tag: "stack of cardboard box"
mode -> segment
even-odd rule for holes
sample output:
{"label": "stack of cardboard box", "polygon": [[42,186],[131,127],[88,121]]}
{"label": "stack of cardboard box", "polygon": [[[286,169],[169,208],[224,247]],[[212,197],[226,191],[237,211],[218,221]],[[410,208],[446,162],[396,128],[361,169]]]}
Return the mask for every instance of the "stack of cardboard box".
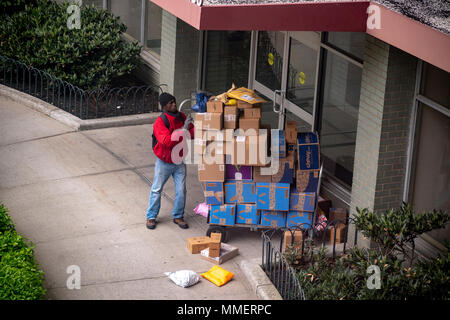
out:
{"label": "stack of cardboard box", "polygon": [[[199,157],[199,179],[203,184],[206,203],[210,206],[209,223],[228,226],[232,226],[236,224],[257,225],[274,228],[301,226],[307,228],[311,226],[316,203],[316,191],[318,179],[319,160],[318,137],[312,133],[297,133],[297,123],[293,121],[286,121],[285,130],[270,130],[270,127],[261,123],[261,104],[242,100],[235,96],[236,105],[231,105],[226,101],[213,99],[207,102],[207,113],[196,113],[195,130],[195,144],[194,151]],[[313,178],[317,170],[317,181],[308,182],[305,188],[302,177],[313,171]],[[270,163],[269,153],[278,158],[278,165]],[[212,164],[205,160],[212,157],[222,163]]]}

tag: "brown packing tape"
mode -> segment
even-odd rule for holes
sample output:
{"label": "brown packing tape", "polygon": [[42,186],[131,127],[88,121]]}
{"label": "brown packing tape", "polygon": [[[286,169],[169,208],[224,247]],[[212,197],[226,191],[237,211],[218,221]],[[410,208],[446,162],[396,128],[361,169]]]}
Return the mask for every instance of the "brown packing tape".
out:
{"label": "brown packing tape", "polygon": [[275,192],[276,188],[275,184],[271,183],[269,187],[269,208],[270,210],[274,210],[275,208],[276,200],[276,196]]}

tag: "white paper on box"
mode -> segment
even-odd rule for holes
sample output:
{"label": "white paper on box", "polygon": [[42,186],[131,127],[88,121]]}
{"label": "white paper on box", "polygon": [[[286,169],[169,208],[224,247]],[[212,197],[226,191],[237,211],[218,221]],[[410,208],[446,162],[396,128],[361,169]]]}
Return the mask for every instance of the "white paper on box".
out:
{"label": "white paper on box", "polygon": [[245,142],[245,136],[237,136],[236,139],[237,142]]}

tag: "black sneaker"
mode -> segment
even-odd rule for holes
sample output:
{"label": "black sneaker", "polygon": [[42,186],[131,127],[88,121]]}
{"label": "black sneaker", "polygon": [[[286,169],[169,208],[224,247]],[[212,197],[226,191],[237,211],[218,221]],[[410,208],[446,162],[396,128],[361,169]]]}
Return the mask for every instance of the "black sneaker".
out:
{"label": "black sneaker", "polygon": [[146,227],[149,229],[155,229],[156,227],[156,220],[154,219],[148,219],[146,223]]}

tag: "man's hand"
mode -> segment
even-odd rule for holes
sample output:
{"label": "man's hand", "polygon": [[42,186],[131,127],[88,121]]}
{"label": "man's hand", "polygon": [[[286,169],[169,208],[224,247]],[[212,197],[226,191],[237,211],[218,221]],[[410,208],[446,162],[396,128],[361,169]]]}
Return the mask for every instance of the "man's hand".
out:
{"label": "man's hand", "polygon": [[188,130],[189,130],[189,126],[193,121],[193,120],[190,114],[188,114],[185,120],[184,124],[183,129]]}

